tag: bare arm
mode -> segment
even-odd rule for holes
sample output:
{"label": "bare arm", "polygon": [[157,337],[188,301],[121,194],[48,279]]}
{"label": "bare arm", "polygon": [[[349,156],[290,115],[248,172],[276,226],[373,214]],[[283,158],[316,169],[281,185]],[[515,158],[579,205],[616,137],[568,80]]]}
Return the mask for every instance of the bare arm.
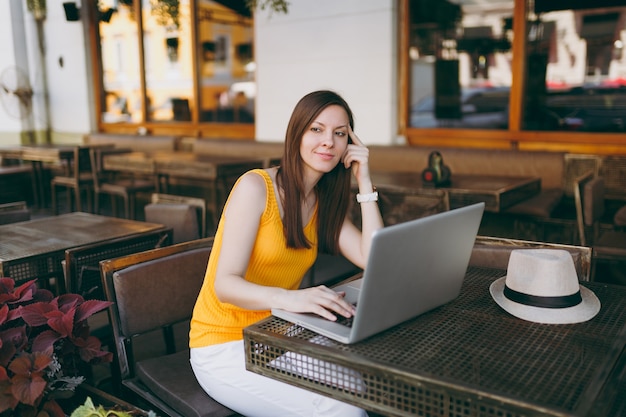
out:
{"label": "bare arm", "polygon": [[343,296],[323,286],[299,290],[292,290],[255,284],[244,279],[257,234],[261,216],[265,208],[266,192],[264,178],[255,174],[248,174],[243,177],[239,183],[232,191],[225,213],[222,245],[215,278],[215,292],[220,301],[232,304],[242,308],[253,310],[265,310],[273,308],[280,308],[291,311],[316,313],[330,320],[336,319],[332,312],[349,317],[353,312],[353,308],[343,300]]}
{"label": "bare arm", "polygon": [[[347,219],[344,222],[339,238],[339,246],[343,255],[356,265],[365,269],[371,246],[372,236],[375,231],[383,227],[383,222],[378,205],[377,201],[360,203],[361,214],[362,220],[361,231]],[[359,193],[364,194],[372,193],[374,189],[370,176],[369,167],[369,151],[355,133],[350,128],[349,133],[353,143],[349,145],[344,158],[344,165],[351,168],[354,175],[357,181]]]}

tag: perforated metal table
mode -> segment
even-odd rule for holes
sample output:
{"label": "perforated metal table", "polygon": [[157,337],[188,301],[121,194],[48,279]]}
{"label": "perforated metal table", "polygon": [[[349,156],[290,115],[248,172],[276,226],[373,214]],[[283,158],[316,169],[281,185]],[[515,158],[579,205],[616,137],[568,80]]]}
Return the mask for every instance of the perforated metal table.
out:
{"label": "perforated metal table", "polygon": [[[453,302],[354,345],[340,344],[281,319],[271,317],[244,329],[244,337],[248,370],[351,403],[372,411],[391,416],[563,416],[626,416],[626,288],[596,283],[583,283],[595,292],[602,304],[601,312],[588,322],[571,325],[549,325],[526,322],[508,314],[493,302],[488,287],[493,280],[504,275],[504,271],[470,267],[460,296]],[[295,367],[281,366],[287,358]]]}

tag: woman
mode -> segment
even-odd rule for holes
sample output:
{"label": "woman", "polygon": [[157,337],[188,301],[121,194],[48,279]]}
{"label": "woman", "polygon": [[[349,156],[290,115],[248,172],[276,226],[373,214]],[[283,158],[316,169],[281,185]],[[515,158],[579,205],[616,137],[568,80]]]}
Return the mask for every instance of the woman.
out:
{"label": "woman", "polygon": [[[318,250],[330,253],[341,253],[356,265],[364,268],[369,253],[372,233],[383,226],[368,168],[368,150],[354,133],[352,112],[346,102],[336,93],[329,91],[317,91],[304,96],[295,107],[287,128],[284,155],[280,167],[251,171],[240,177],[231,192],[218,227],[204,282],[194,309],[190,334],[191,364],[202,387],[217,401],[246,416],[365,416],[363,410],[311,392],[246,371],[242,328],[269,316],[271,308],[314,313],[331,320],[336,320],[338,315],[350,317],[355,309],[343,299],[343,295],[323,286],[298,290],[301,279],[316,259]],[[359,189],[362,217],[361,233],[347,218],[350,194],[351,175],[355,176]]]}

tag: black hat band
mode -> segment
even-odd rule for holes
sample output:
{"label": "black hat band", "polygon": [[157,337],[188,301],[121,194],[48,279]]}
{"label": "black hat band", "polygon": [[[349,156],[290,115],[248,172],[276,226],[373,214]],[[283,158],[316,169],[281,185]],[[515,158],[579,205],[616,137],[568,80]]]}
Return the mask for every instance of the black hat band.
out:
{"label": "black hat band", "polygon": [[505,284],[503,292],[504,296],[510,300],[517,303],[535,307],[548,308],[564,308],[576,306],[582,302],[582,297],[580,291],[570,295],[562,296],[538,296],[521,293],[510,288]]}

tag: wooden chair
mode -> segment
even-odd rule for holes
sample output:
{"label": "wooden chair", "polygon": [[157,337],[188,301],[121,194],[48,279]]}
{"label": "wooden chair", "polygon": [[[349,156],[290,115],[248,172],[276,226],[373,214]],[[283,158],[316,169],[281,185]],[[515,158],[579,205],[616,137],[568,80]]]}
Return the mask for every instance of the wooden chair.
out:
{"label": "wooden chair", "polygon": [[128,150],[106,150],[93,148],[90,153],[91,166],[92,166],[91,176],[94,192],[95,214],[99,213],[100,196],[104,194],[110,196],[112,204],[113,215],[117,217],[116,201],[116,197],[121,197],[124,205],[124,215],[126,219],[134,219],[136,198],[137,194],[143,192],[147,193],[156,190],[156,185],[154,181],[131,177],[127,178],[116,178],[115,173],[107,172],[103,169],[102,162],[102,156],[107,153],[114,152],[128,152]]}
{"label": "wooden chair", "polygon": [[[63,268],[65,283],[66,292],[82,295],[85,299],[105,300],[100,273],[99,263],[102,261],[171,245],[172,241],[172,229],[163,229],[134,236],[126,237],[93,244],[85,245],[66,250],[63,262]],[[100,339],[103,345],[112,350],[113,346],[112,328],[109,321],[107,312],[103,311],[91,316],[88,321],[92,334]],[[90,381],[95,385],[105,381]],[[95,376],[88,375],[89,380]]]}
{"label": "wooden chair", "polygon": [[30,220],[31,214],[30,210],[29,210],[25,201],[16,202],[3,204],[0,204],[0,225]]}
{"label": "wooden chair", "polygon": [[[605,195],[606,199],[611,199],[615,202],[624,200],[626,189],[626,158],[623,156],[615,155],[604,157],[603,159],[600,172],[600,176],[604,179]],[[617,203],[613,208],[618,207],[614,212],[613,217],[613,224],[615,229],[626,232],[626,204],[620,207]]]}
{"label": "wooden chair", "polygon": [[171,245],[172,241],[172,229],[166,229],[154,231],[133,236],[116,239],[98,243],[80,246],[66,250],[64,259],[65,263],[64,268],[65,287],[67,292],[80,294],[87,299],[104,299],[99,264],[102,261]]}
{"label": "wooden chair", "polygon": [[[90,159],[90,147],[77,146],[74,150],[74,156],[66,168],[66,175],[55,175],[51,180],[51,200],[54,214],[58,214],[57,194],[57,187],[64,187],[67,191],[67,201],[70,211],[73,211],[72,201],[75,201],[77,211],[83,211],[82,203],[81,199],[83,190],[87,195],[87,199],[88,211],[91,211],[91,196],[93,189],[91,160]],[[71,189],[74,191],[74,199],[72,199]]]}
{"label": "wooden chair", "polygon": [[[601,223],[605,209],[604,181],[602,177],[595,176],[593,172],[589,172],[578,177],[574,183],[574,196],[576,209],[578,230],[581,244],[592,246],[592,269],[591,273],[592,279],[596,280],[596,270],[598,263],[607,263],[615,265],[623,265],[626,260],[626,232],[616,230],[612,224],[605,228]],[[623,274],[623,268],[616,269]]]}
{"label": "wooden chair", "polygon": [[207,204],[205,200],[201,198],[155,193],[151,195],[151,203],[144,207],[145,220],[149,222],[162,224],[172,227],[174,244],[206,237]]}
{"label": "wooden chair", "polygon": [[[101,275],[107,300],[114,302],[109,309],[118,361],[119,378],[128,401],[132,403],[138,398],[165,415],[176,417],[205,417],[237,415],[208,396],[198,383],[189,363],[188,336],[188,321],[203,281],[207,262],[213,243],[213,238],[206,238],[101,262]],[[180,322],[184,324],[183,340],[174,341],[174,331],[168,331],[165,340],[155,340],[154,335],[161,335],[160,329],[171,329]],[[138,348],[142,339],[149,338],[150,352],[142,352]],[[162,352],[155,352],[156,346],[163,346]]]}

